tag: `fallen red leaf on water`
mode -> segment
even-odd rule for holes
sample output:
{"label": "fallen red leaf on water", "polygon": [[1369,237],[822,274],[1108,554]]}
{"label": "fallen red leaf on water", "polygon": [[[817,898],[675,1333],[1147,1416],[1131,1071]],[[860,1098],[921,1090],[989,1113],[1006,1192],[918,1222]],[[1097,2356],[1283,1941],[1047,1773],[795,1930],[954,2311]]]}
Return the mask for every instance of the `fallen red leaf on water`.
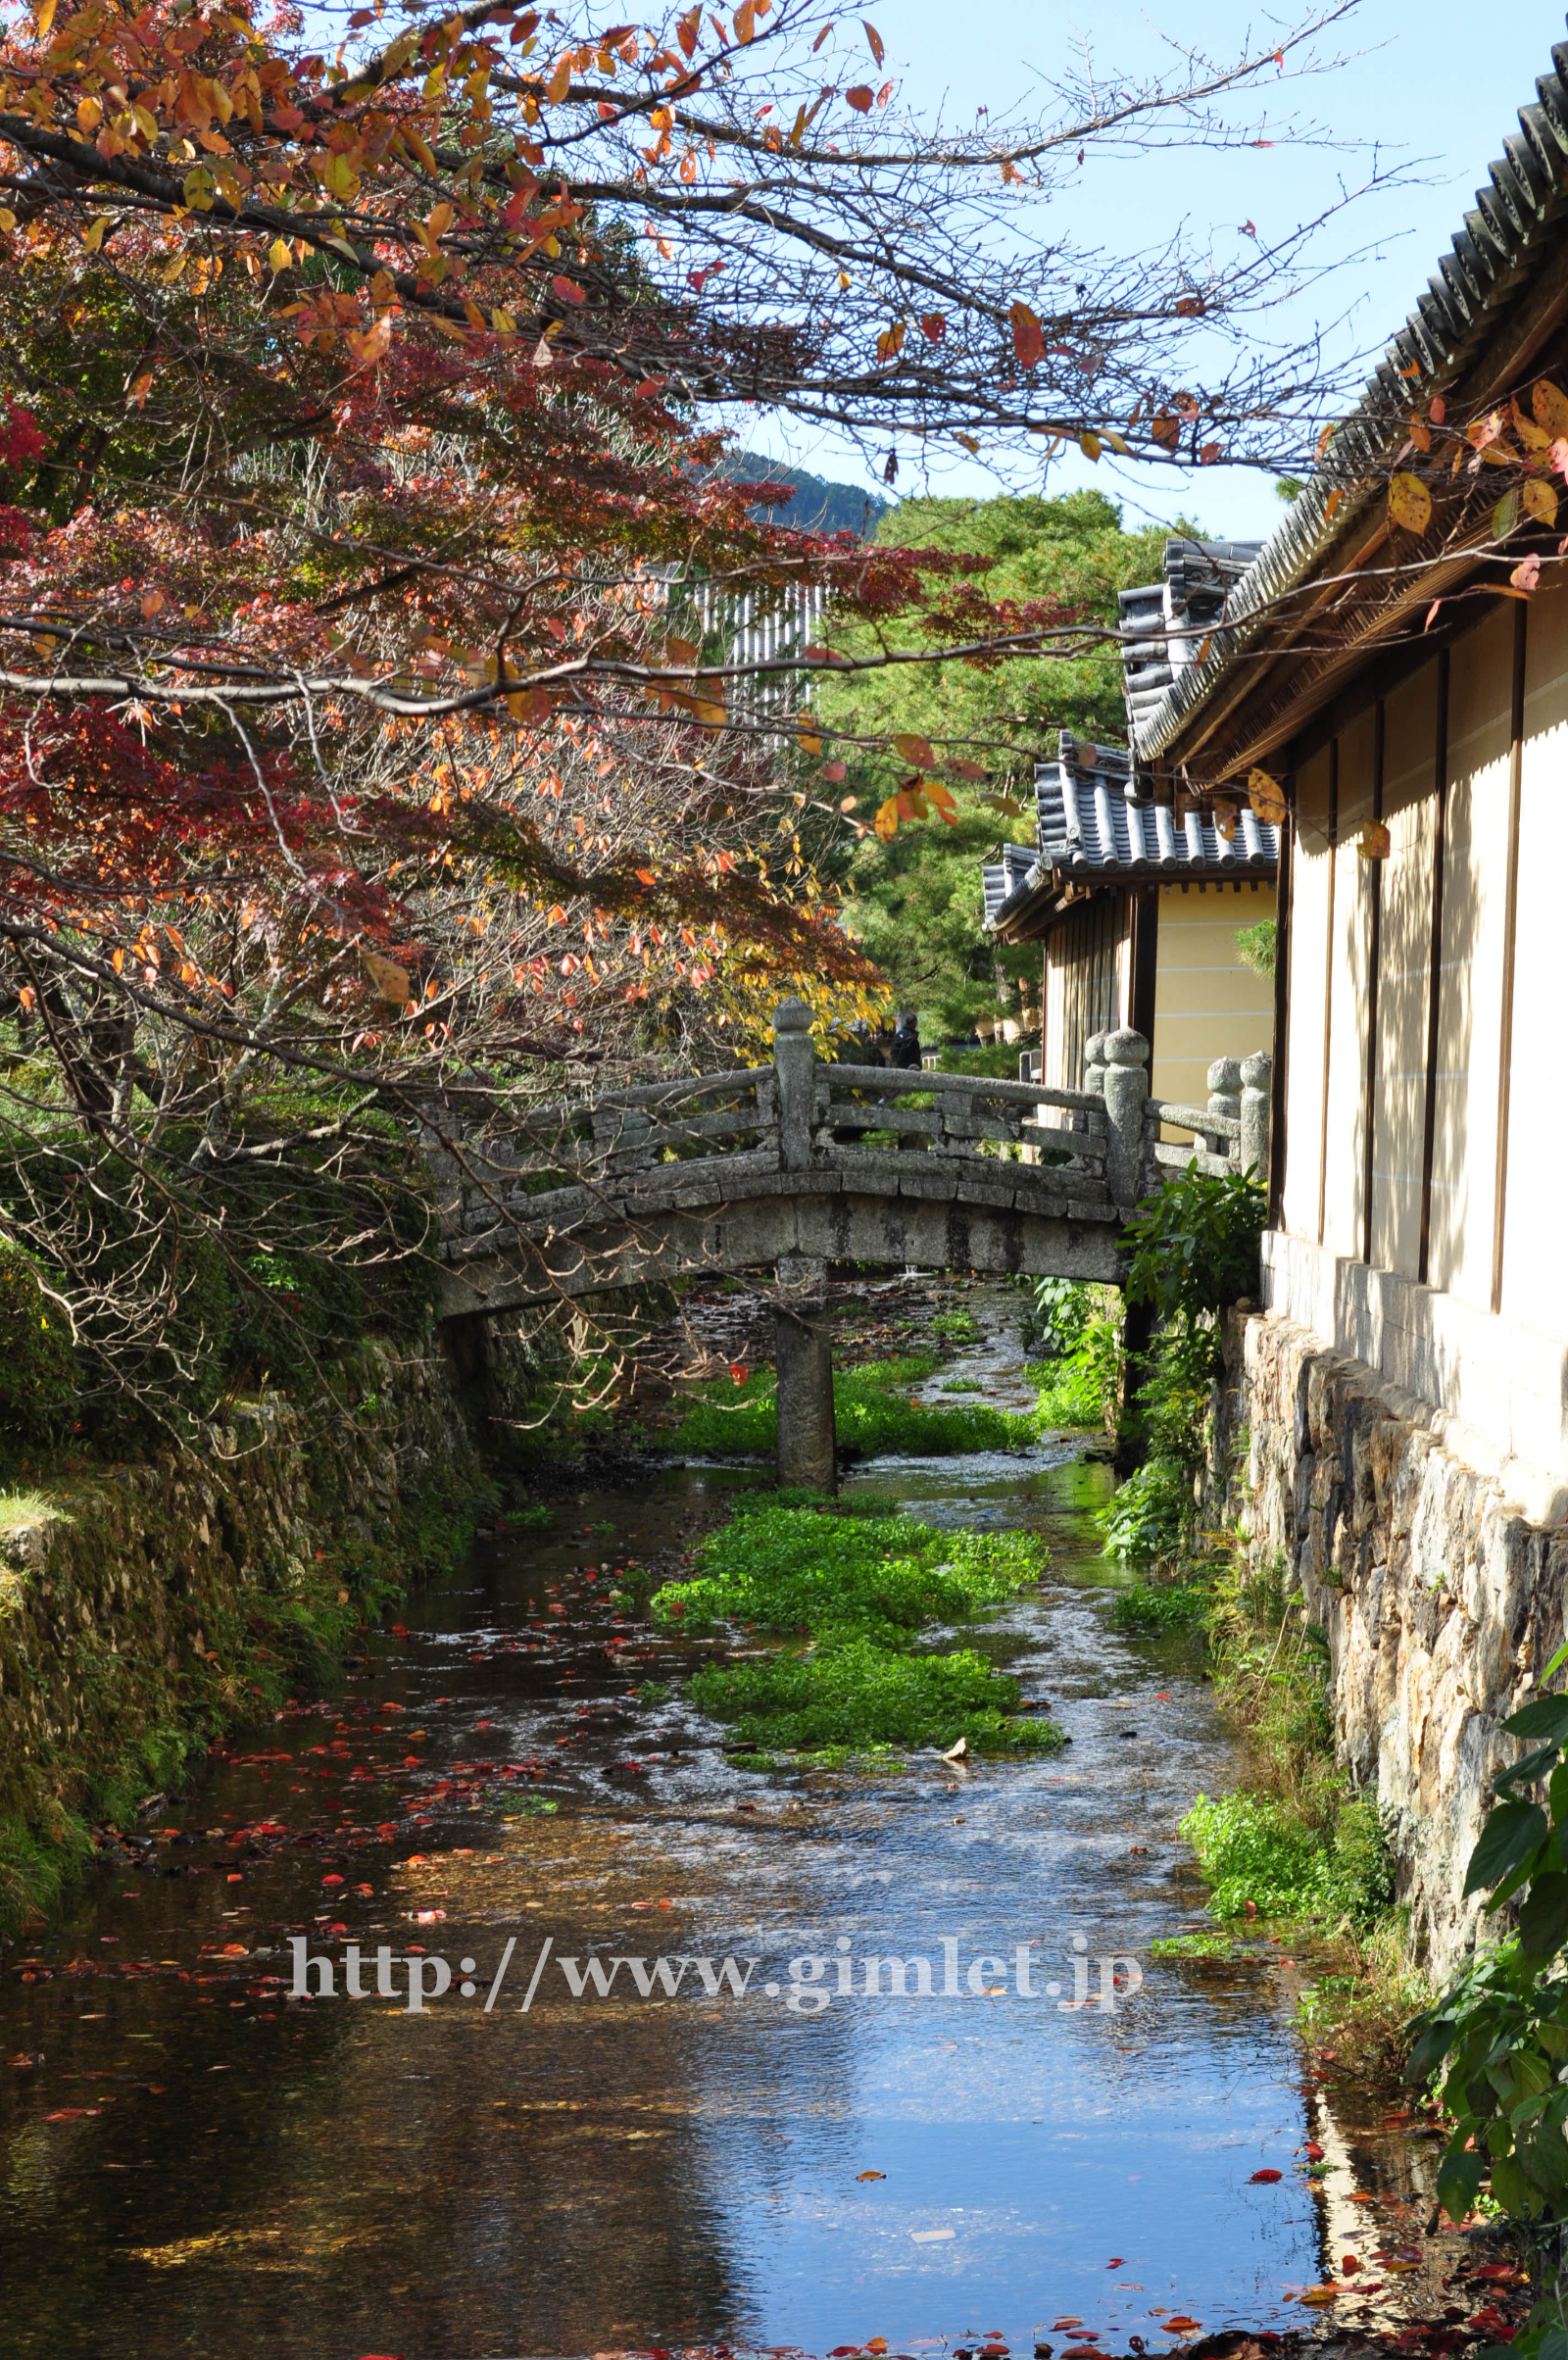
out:
{"label": "fallen red leaf on water", "polygon": [[1323,2159],[1325,2151],[1316,2141],[1306,2140],[1302,2150],[1309,2161],[1319,2161]]}
{"label": "fallen red leaf on water", "polygon": [[1118,2269],[1124,2265],[1123,2257],[1112,2257],[1105,2266],[1108,2269]]}
{"label": "fallen red leaf on water", "polygon": [[1173,2315],[1166,2318],[1163,2324],[1167,2333],[1187,2334],[1197,2331],[1202,2324],[1198,2320],[1185,2315]]}
{"label": "fallen red leaf on water", "polygon": [[341,1887],[345,1881],[342,1875],[334,1873],[323,1876],[321,1885],[326,1888],[332,1888]]}
{"label": "fallen red leaf on water", "polygon": [[[872,2182],[885,2180],[886,2176],[883,2172],[875,2170],[867,2170],[857,2174],[858,2182]],[[875,2339],[865,2347],[867,2350],[886,2349],[885,2339]]]}
{"label": "fallen red leaf on water", "polygon": [[1261,2168],[1250,2175],[1250,2182],[1254,2184],[1271,2184],[1280,2182],[1283,2176],[1280,2170],[1270,2168]]}

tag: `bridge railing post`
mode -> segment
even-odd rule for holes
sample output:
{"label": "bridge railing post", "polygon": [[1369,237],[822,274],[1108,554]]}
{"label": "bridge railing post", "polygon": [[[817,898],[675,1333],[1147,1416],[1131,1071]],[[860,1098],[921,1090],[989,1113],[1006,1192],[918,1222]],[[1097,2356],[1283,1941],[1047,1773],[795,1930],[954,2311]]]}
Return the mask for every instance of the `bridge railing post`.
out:
{"label": "bridge railing post", "polygon": [[1124,1027],[1103,1037],[1104,1069],[1103,1090],[1106,1111],[1106,1176],[1112,1202],[1119,1206],[1134,1206],[1144,1195],[1145,1146],[1145,1114],[1149,1094],[1150,1043],[1136,1030]]}
{"label": "bridge railing post", "polygon": [[810,1037],[810,1012],[805,1001],[794,997],[784,1000],[775,1010],[773,1024],[781,1163],[784,1169],[805,1169],[811,1162],[811,1138],[815,1109],[815,1056]]}
{"label": "bridge railing post", "polygon": [[[1207,1069],[1207,1111],[1236,1119],[1241,1113],[1242,1066],[1237,1058],[1226,1057],[1212,1061]],[[1226,1134],[1215,1132],[1204,1136],[1203,1143],[1208,1152],[1229,1159],[1233,1154],[1233,1142]]]}
{"label": "bridge railing post", "polygon": [[1241,1061],[1239,1168],[1244,1172],[1250,1171],[1266,1186],[1269,1174],[1272,1081],[1272,1056],[1260,1051]]}

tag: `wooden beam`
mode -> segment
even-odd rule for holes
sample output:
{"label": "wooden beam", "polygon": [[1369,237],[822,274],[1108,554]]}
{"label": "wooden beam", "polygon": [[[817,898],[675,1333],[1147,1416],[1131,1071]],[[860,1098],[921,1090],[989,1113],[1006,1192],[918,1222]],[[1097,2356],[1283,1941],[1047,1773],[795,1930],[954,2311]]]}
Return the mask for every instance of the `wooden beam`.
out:
{"label": "wooden beam", "polygon": [[1438,1079],[1438,1039],[1440,1022],[1447,777],[1447,743],[1450,651],[1446,647],[1439,651],[1435,774],[1435,808],[1423,1149],[1422,1186],[1417,1277],[1421,1284],[1428,1284]]}
{"label": "wooden beam", "polygon": [[1515,606],[1509,777],[1509,802],[1495,1155],[1491,1307],[1494,1315],[1501,1309],[1505,1231],[1516,954],[1516,936],[1527,641],[1528,606],[1522,602]]}
{"label": "wooden beam", "polygon": [[1141,1033],[1150,1044],[1152,1063],[1157,971],[1158,887],[1141,886],[1133,898],[1130,1008],[1129,1021],[1133,1029]]}
{"label": "wooden beam", "polygon": [[[1370,1266],[1372,1259],[1374,1154],[1376,1124],[1377,1056],[1382,882],[1383,861],[1375,859],[1371,861],[1366,1047],[1363,1126],[1362,1210],[1362,1260]],[[1380,697],[1375,709],[1372,812],[1374,823],[1383,820],[1386,706]]]}
{"label": "wooden beam", "polygon": [[1288,1148],[1287,1114],[1290,1043],[1290,972],[1295,857],[1294,813],[1289,809],[1279,831],[1280,855],[1276,893],[1276,957],[1274,982],[1274,1024],[1270,1142],[1269,1225],[1276,1230],[1284,1227],[1283,1205]]}
{"label": "wooden beam", "polygon": [[1330,858],[1325,953],[1319,1190],[1317,1215],[1317,1243],[1321,1247],[1325,1239],[1329,1104],[1331,1069],[1335,913],[1338,856],[1339,746],[1337,737],[1330,745],[1329,812],[1328,838]]}

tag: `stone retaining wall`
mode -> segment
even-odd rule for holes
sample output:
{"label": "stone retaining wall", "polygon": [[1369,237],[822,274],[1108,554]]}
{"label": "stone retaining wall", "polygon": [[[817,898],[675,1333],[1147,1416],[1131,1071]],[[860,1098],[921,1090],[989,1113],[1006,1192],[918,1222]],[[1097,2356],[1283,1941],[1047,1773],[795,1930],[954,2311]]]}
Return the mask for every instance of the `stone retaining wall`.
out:
{"label": "stone retaining wall", "polygon": [[[0,1530],[0,1817],[23,1847],[39,1835],[67,1840],[70,1815],[91,1807],[107,1787],[132,1793],[156,1783],[160,1767],[226,1723],[258,1712],[291,1660],[343,1644],[379,1594],[416,1576],[420,1560],[460,1546],[487,1493],[459,1380],[438,1342],[419,1347],[367,1344],[337,1375],[339,1399],[297,1403],[275,1395],[209,1430],[204,1447],[50,1484],[38,1516]],[[24,1906],[28,1876],[13,1863],[14,1900]]]}
{"label": "stone retaining wall", "polygon": [[1337,1745],[1357,1785],[1375,1791],[1397,1863],[1399,1899],[1408,1906],[1415,1946],[1429,1976],[1442,1985],[1474,1944],[1478,1908],[1461,1897],[1467,1860],[1492,1799],[1490,1780],[1522,1750],[1498,1726],[1529,1695],[1564,1636],[1568,1604],[1568,1531],[1536,1527],[1504,1496],[1495,1477],[1468,1468],[1439,1437],[1430,1405],[1328,1349],[1311,1331],[1271,1314],[1233,1317],[1214,1464],[1223,1471],[1223,1512],[1246,1527],[1254,1565],[1278,1552],[1305,1614],[1327,1634]]}

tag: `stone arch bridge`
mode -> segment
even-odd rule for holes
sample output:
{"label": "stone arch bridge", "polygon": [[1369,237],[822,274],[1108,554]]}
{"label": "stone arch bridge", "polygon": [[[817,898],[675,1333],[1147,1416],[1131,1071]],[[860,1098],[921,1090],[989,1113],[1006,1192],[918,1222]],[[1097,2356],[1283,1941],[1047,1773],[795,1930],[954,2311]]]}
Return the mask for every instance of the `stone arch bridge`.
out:
{"label": "stone arch bridge", "polygon": [[1147,1041],[1129,1029],[1091,1039],[1083,1091],[926,1068],[916,1071],[826,1062],[814,1057],[805,1003],[788,999],[776,1011],[771,1064],[631,1087],[529,1109],[501,1141],[444,1137],[432,1153],[443,1194],[441,1316],[493,1313],[697,1273],[775,1269],[780,1482],[832,1490],[835,1478],[829,1329],[822,1316],[828,1262],[842,1260],[1122,1283],[1121,1229],[1169,1167],[1219,1172],[1267,1167],[1268,1057],[1213,1066],[1207,1107],[1180,1106],[1149,1098]]}

